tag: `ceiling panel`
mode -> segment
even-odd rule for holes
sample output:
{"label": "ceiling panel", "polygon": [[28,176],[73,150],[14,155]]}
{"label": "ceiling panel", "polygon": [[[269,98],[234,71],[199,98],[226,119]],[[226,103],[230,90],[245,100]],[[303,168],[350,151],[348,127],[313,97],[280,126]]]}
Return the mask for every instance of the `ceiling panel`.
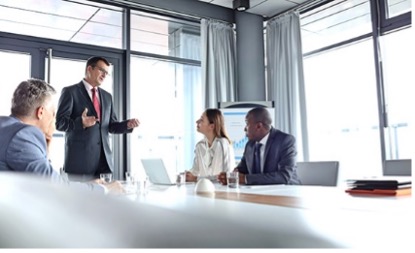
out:
{"label": "ceiling panel", "polygon": [[260,4],[255,6],[256,5],[251,5],[251,8],[246,11],[249,13],[251,13],[259,15],[266,17],[272,17],[280,13],[282,13],[288,10],[295,8],[298,4],[288,1],[275,1],[267,0],[269,1],[264,1]]}
{"label": "ceiling panel", "polygon": [[[246,12],[262,16],[266,18],[272,17],[289,10],[299,6],[306,2],[311,0],[250,0],[250,8]],[[197,0],[199,1],[208,3],[232,9],[233,8],[232,4],[234,0]]]}

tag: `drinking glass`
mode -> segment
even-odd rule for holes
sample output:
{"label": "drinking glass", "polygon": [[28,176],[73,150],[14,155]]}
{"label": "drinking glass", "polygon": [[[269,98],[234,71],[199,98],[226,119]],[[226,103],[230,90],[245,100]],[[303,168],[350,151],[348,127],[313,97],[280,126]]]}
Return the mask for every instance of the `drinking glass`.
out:
{"label": "drinking glass", "polygon": [[239,186],[239,172],[237,171],[230,171],[232,172],[227,172],[227,184],[229,188],[238,188]]}
{"label": "drinking glass", "polygon": [[112,181],[112,173],[101,173],[100,175],[100,179],[105,183],[111,183]]}

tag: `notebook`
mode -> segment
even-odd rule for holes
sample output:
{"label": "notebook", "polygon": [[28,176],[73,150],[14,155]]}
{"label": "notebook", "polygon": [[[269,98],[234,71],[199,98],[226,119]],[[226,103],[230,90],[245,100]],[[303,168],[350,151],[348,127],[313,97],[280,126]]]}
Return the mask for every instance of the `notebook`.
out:
{"label": "notebook", "polygon": [[348,185],[350,189],[346,189],[346,192],[352,194],[364,194],[385,195],[390,195],[394,196],[403,195],[411,195],[411,181],[402,180],[380,179],[376,179],[370,180],[365,179],[361,180],[347,180]]}
{"label": "notebook", "polygon": [[407,180],[399,180],[383,179],[385,180],[380,179],[376,179],[370,180],[365,179],[361,180],[347,180],[347,183],[350,188],[361,190],[372,190],[377,189],[392,190],[406,188],[411,188],[411,181]]}
{"label": "notebook", "polygon": [[176,183],[175,181],[171,179],[166,168],[162,159],[160,158],[148,158],[144,159],[141,159],[142,164],[147,175],[151,183],[155,184],[164,185],[175,185]]}

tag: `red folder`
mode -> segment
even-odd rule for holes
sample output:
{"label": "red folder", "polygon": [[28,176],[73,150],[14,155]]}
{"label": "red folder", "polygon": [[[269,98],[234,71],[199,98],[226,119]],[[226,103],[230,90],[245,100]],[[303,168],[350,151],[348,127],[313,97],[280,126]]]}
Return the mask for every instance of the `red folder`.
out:
{"label": "red folder", "polygon": [[396,196],[407,195],[411,195],[411,187],[407,188],[393,189],[374,189],[370,190],[362,189],[347,189],[346,192],[350,194],[370,195],[377,195]]}

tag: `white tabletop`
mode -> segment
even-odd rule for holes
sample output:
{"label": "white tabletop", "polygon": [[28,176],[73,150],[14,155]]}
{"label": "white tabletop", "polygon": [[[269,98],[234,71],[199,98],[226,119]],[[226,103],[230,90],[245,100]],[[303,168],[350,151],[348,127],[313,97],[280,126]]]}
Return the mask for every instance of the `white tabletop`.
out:
{"label": "white tabletop", "polygon": [[245,245],[246,239],[243,231],[235,229],[234,233],[238,233],[242,236],[232,247],[238,247],[239,242],[245,247],[250,246],[257,247],[310,248],[339,247],[356,248],[364,247],[370,248],[374,246],[393,248],[398,243],[403,246],[411,244],[412,236],[408,233],[402,233],[406,226],[414,225],[414,204],[411,196],[390,197],[386,196],[352,196],[344,192],[345,188],[335,187],[275,185],[261,186],[242,186],[237,190],[216,184],[216,192],[229,192],[292,197],[301,199],[300,207],[293,207],[259,204],[230,200],[217,199],[213,196],[202,196],[194,192],[195,184],[188,184],[180,187],[176,186],[169,187],[152,185],[146,195],[133,195],[129,198],[139,203],[143,203],[176,211],[204,220],[211,219],[218,223],[229,224],[239,224],[237,228],[255,231],[257,240],[253,245]]}
{"label": "white tabletop", "polygon": [[[354,197],[345,193],[344,189],[333,187],[289,186],[268,186],[232,189],[216,184],[217,193],[212,196],[202,196],[194,192],[194,183],[183,186],[150,186],[146,195],[107,196],[75,190],[41,181],[38,179],[0,173],[0,243],[1,247],[82,248],[88,247],[99,248],[290,248],[332,248],[395,249],[399,247],[406,249],[413,249],[413,235],[405,230],[414,226],[414,205],[411,197]],[[300,206],[283,206],[276,204],[260,204],[242,201],[217,199],[221,192],[228,192],[277,196],[300,200]]]}

